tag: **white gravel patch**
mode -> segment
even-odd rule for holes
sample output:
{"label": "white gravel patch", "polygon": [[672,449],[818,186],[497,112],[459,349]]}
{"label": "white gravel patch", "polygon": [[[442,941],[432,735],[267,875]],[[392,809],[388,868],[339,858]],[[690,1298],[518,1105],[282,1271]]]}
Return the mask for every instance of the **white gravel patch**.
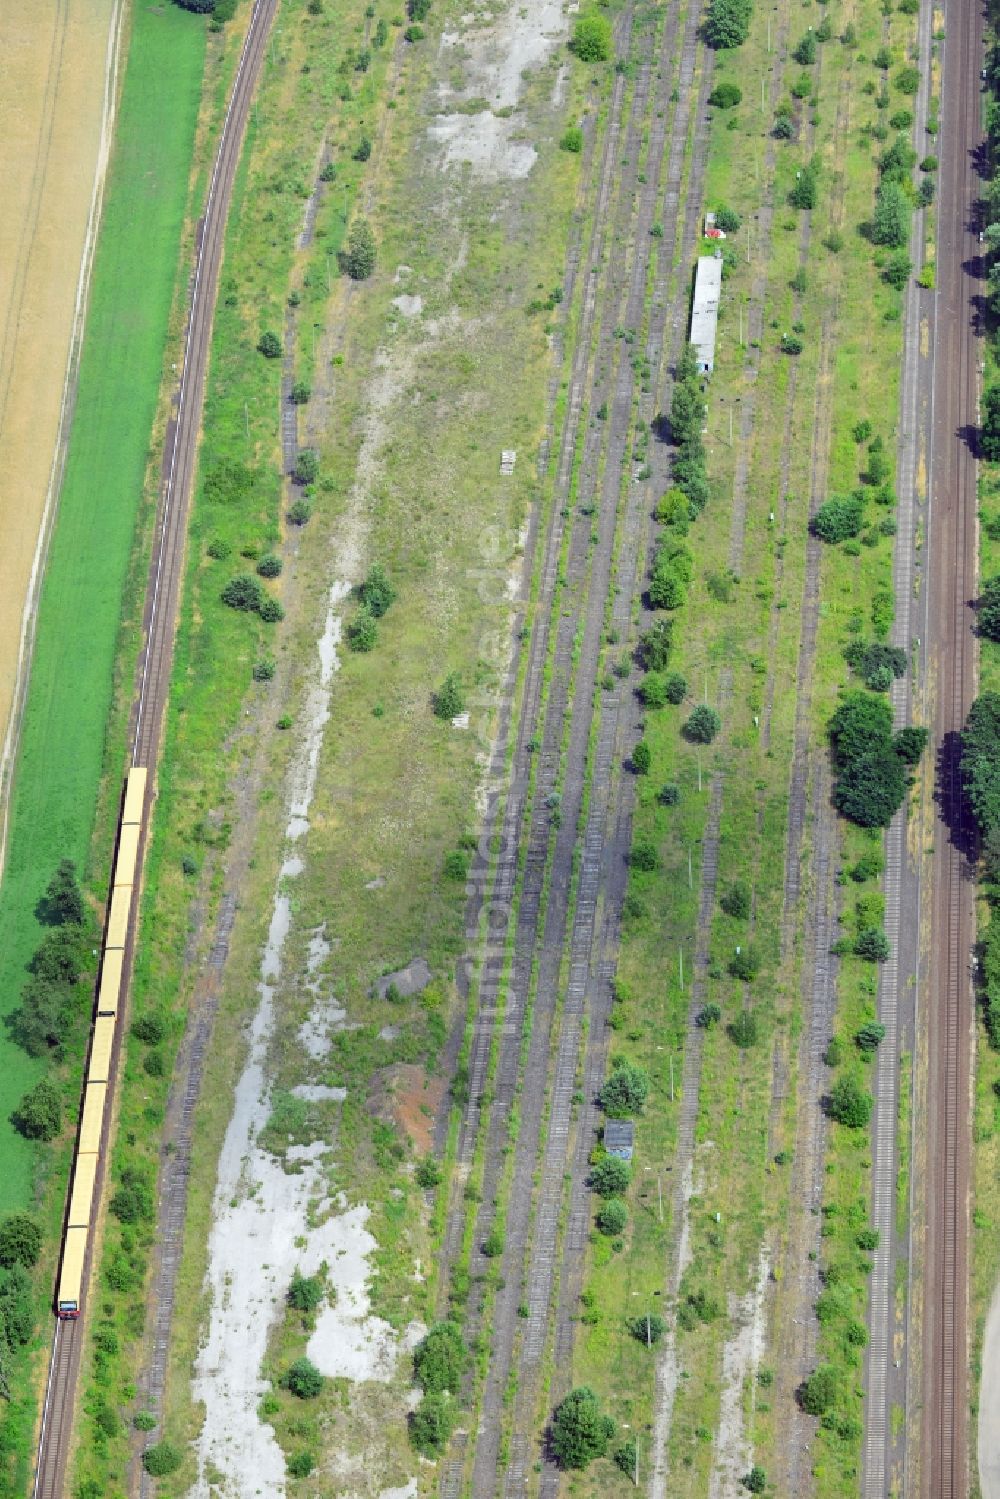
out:
{"label": "white gravel patch", "polygon": [[[442,111],[429,128],[430,139],[440,148],[445,169],[468,165],[477,176],[490,180],[523,178],[529,173],[538,155],[533,144],[520,138],[521,127],[513,115],[493,112],[515,110],[522,92],[524,73],[542,65],[566,34],[567,24],[561,0],[544,0],[523,9],[516,1],[486,26],[478,24],[441,35],[442,53],[459,50],[465,72],[465,87],[457,92],[443,86],[439,89]],[[453,111],[456,104],[484,98],[491,107],[471,115]]]}
{"label": "white gravel patch", "polygon": [[418,315],[422,310],[423,304],[422,297],[418,295],[401,294],[393,299],[393,305],[399,309],[403,316],[409,318]]}
{"label": "white gravel patch", "polygon": [[325,1306],[317,1318],[315,1329],[307,1344],[307,1354],[325,1375],[356,1380],[388,1381],[394,1373],[400,1346],[391,1326],[381,1319],[369,1315],[370,1305],[366,1284],[371,1271],[370,1256],[377,1246],[366,1226],[369,1215],[368,1206],[360,1205],[328,1221],[324,1228],[328,1235],[326,1256],[337,1291],[335,1304]]}
{"label": "white gravel patch", "polygon": [[293,1096],[311,1102],[333,1101],[342,1102],[347,1098],[347,1088],[315,1084],[297,1084],[291,1090]]}
{"label": "white gravel patch", "polygon": [[752,1465],[753,1448],[746,1436],[743,1407],[746,1382],[754,1376],[762,1358],[766,1333],[765,1295],[770,1267],[768,1251],[761,1247],[755,1284],[744,1297],[728,1297],[728,1311],[736,1329],[723,1346],[722,1391],[716,1441],[716,1451],[710,1486],[710,1499],[725,1499],[740,1491],[740,1481]]}
{"label": "white gravel patch", "polygon": [[381,1491],[378,1499],[415,1499],[418,1487],[417,1479],[413,1476],[407,1484],[396,1488],[388,1488]]}

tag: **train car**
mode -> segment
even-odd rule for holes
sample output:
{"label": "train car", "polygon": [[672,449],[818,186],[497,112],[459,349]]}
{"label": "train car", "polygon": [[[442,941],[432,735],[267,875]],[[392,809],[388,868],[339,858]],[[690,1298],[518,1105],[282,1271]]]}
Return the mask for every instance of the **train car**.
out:
{"label": "train car", "polygon": [[107,1086],[106,1082],[88,1082],[85,1091],[84,1105],[78,1141],[78,1154],[98,1153],[100,1146]]}
{"label": "train car", "polygon": [[97,1153],[84,1153],[77,1156],[67,1224],[68,1228],[87,1228],[90,1222],[94,1195],[98,1158]]}
{"label": "train car", "polygon": [[128,924],[132,893],[132,885],[116,885],[113,890],[111,903],[106,925],[105,942],[106,949],[124,948],[128,930]]}
{"label": "train car", "polygon": [[140,824],[142,819],[147,777],[147,770],[143,767],[133,767],[128,774],[124,806],[121,821],[123,827],[130,824]]}
{"label": "train car", "polygon": [[62,1261],[57,1296],[57,1315],[63,1320],[79,1318],[84,1265],[89,1231],[87,1227],[79,1226],[68,1228],[65,1236]]}
{"label": "train car", "polygon": [[104,1017],[95,1019],[87,1077],[88,1084],[98,1082],[108,1083],[109,1079],[115,1032],[115,1017]]}
{"label": "train car", "polygon": [[110,949],[105,951],[101,971],[97,1002],[97,1016],[116,1016],[121,998],[122,978],[124,954],[122,949]]}
{"label": "train car", "polygon": [[137,824],[122,825],[114,873],[114,885],[132,885],[134,881],[137,859],[140,828]]}

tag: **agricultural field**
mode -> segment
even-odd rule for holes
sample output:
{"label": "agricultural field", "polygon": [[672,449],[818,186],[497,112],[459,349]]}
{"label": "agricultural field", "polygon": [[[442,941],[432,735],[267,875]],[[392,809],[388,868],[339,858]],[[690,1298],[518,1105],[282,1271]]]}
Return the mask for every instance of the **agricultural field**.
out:
{"label": "agricultural field", "polygon": [[[573,14],[552,0],[533,8],[283,0],[268,45],[229,218],[123,1073],[110,1199],[91,1299],[71,1487],[87,1499],[154,1477],[162,1495],[246,1490],[372,1495],[599,1492],[856,1494],[861,1471],[869,1283],[879,1246],[870,1224],[873,1084],[880,969],[887,957],[884,832],[901,806],[929,805],[923,731],[892,724],[889,694],[912,666],[893,629],[900,548],[920,495],[895,492],[901,360],[932,279],[936,67],[912,0],[763,6],[634,0]],[[58,857],[75,856],[99,893],[102,866],[86,852],[103,766],[102,821],[128,698],[143,543],[122,503],[108,574],[106,681],[82,696],[81,749],[59,793],[70,807],[28,870],[10,855],[8,945],[21,967],[39,936],[26,917]],[[166,270],[189,239],[245,16],[212,43],[195,139],[205,21],[166,7],[136,22],[127,78],[155,69],[167,32],[191,68],[184,124],[163,151],[161,320],[134,341],[147,378],[180,320]],[[88,398],[101,443],[120,420],[115,462],[84,446],[65,493],[102,465],[140,494],[157,402],[112,401],[111,385]],[[725,274],[714,372],[702,383],[686,349],[692,263],[719,249]],[[45,600],[69,601],[96,564],[71,514],[56,532],[38,636],[39,671],[47,660]],[[906,1219],[912,1055],[902,1037],[898,1214]],[[50,716],[26,716],[23,781],[66,700],[53,675]],[[617,1116],[635,1119],[635,1157],[627,1168],[605,1153],[602,1130]],[[879,772],[866,781],[855,761],[864,736],[878,739]],[[902,1227],[893,1244],[900,1307],[908,1296]],[[127,144],[149,128],[144,93]],[[706,210],[728,237],[703,238]]]}
{"label": "agricultural field", "polygon": [[116,0],[75,0],[67,6],[48,0],[41,4],[10,4],[0,18],[0,50],[5,59],[5,85],[0,106],[0,182],[5,208],[0,245],[0,507],[5,541],[0,567],[0,739],[3,743],[0,784],[8,796],[12,760],[12,716],[26,667],[24,633],[37,601],[40,553],[51,519],[62,451],[67,401],[75,368],[110,139],[116,88],[121,7]]}

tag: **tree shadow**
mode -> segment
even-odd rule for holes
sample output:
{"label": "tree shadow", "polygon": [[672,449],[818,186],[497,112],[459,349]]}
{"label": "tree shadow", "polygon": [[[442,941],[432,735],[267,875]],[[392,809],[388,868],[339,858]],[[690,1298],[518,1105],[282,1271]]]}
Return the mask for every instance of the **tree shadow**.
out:
{"label": "tree shadow", "polygon": [[971,866],[978,857],[978,837],[976,825],[965,795],[961,769],[962,737],[960,731],[952,731],[944,736],[937,753],[934,797],[942,820],[946,825],[951,844],[961,852]]}

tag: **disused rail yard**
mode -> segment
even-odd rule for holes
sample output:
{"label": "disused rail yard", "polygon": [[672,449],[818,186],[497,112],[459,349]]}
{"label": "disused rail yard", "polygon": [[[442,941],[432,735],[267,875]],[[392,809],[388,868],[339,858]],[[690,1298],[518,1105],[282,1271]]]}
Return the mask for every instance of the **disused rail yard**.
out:
{"label": "disused rail yard", "polygon": [[[970,1407],[968,1300],[975,838],[964,804],[959,737],[974,697],[983,15],[862,2],[803,35],[797,11],[754,20],[748,54],[761,66],[741,117],[739,44],[706,46],[729,0],[523,14],[525,67],[476,76],[474,28],[497,17],[429,17],[426,0],[410,0],[405,35],[369,5],[325,82],[345,106],[365,99],[295,178],[251,112],[267,77],[266,122],[311,96],[308,28],[327,25],[323,0],[253,0],[198,224],[181,372],[165,452],[130,724],[130,764],[149,771],[149,817],[183,618],[186,660],[216,563],[234,548],[206,507],[213,486],[258,489],[238,547],[283,598],[280,644],[255,661],[210,776],[187,760],[170,814],[198,834],[178,992],[195,995],[167,1103],[145,1336],[121,1352],[120,1390],[97,1397],[87,1296],[81,1318],[56,1323],[35,1478],[35,1499],[68,1493],[77,1422],[128,1445],[128,1486],[142,1492],[553,1496],[640,1487],[713,1496],[784,1485],[818,1499],[863,1492],[967,1494]],[[503,600],[472,664],[468,640],[396,621],[422,587],[434,536],[444,620],[470,577],[449,503],[456,451],[434,442],[460,415],[438,405],[417,440],[401,414],[425,402],[428,386],[414,372],[453,339],[471,390],[472,349],[490,314],[485,244],[513,277],[527,254],[531,173],[579,163],[575,201],[538,263],[561,267],[496,359],[526,350],[546,401],[491,457]],[[262,317],[281,307],[281,336],[262,331],[257,354],[278,357],[274,412],[237,411],[248,460],[208,458],[237,371],[209,368],[220,282],[227,311],[253,300],[233,247],[266,193],[305,199],[292,258]],[[892,703],[897,740],[927,712],[936,805],[901,778],[896,816],[838,823],[830,710]],[[906,224],[906,270],[843,243],[861,196],[841,153],[915,205],[911,139],[938,134],[918,170],[941,183]],[[908,362],[899,413],[845,401],[844,346],[858,333],[850,289],[865,285]],[[446,893],[394,930],[378,909],[397,876],[390,840],[408,826],[413,878]],[[255,1336],[231,1435],[223,1397],[236,1322],[229,1298],[251,1285]],[[425,444],[442,456],[442,480],[419,477],[409,534],[392,509],[391,460]],[[882,470],[883,430],[899,440],[899,525],[859,518]],[[355,748],[425,724],[378,795]],[[217,1234],[251,1221],[266,1263],[242,1283],[219,1259]],[[442,148],[440,196],[401,226],[408,172],[416,196],[437,179],[411,165],[422,141]],[[663,921],[656,1007],[632,991],[649,927]],[[863,590],[894,555],[896,620],[882,629]],[[927,1146],[911,1157],[896,1122],[926,1084]],[[120,1012],[126,1013],[147,834],[139,833]],[[621,1144],[608,1154],[608,1080],[634,1087]],[[695,264],[713,250],[696,361],[689,342]],[[856,666],[869,615],[889,678],[872,682]],[[926,1204],[926,1231],[901,1226],[896,1180],[906,1158],[915,1212]],[[455,231],[447,269],[421,268],[433,234]],[[372,160],[334,220],[342,163]],[[842,535],[824,533],[827,506],[854,503],[858,520]],[[454,789],[422,783],[432,734]],[[351,825],[378,808],[371,858],[359,858]],[[842,1277],[871,1273],[866,1328]],[[849,966],[874,936],[878,983]],[[439,491],[454,534],[424,532]],[[269,1198],[260,1164],[301,1184]],[[280,453],[280,498],[270,505],[261,476]],[[340,900],[342,863],[371,907]],[[671,871],[677,911],[648,908]],[[107,1082],[109,1101],[125,1063],[117,1032]],[[438,686],[412,668],[411,627]],[[526,104],[537,142],[507,123]],[[857,1118],[846,1118],[836,1091],[851,1082]],[[577,1399],[591,1425],[559,1428]],[[505,210],[519,236],[489,241]],[[102,1161],[112,1146],[111,1106],[100,1133]],[[876,1109],[874,1163],[861,1149]]]}

